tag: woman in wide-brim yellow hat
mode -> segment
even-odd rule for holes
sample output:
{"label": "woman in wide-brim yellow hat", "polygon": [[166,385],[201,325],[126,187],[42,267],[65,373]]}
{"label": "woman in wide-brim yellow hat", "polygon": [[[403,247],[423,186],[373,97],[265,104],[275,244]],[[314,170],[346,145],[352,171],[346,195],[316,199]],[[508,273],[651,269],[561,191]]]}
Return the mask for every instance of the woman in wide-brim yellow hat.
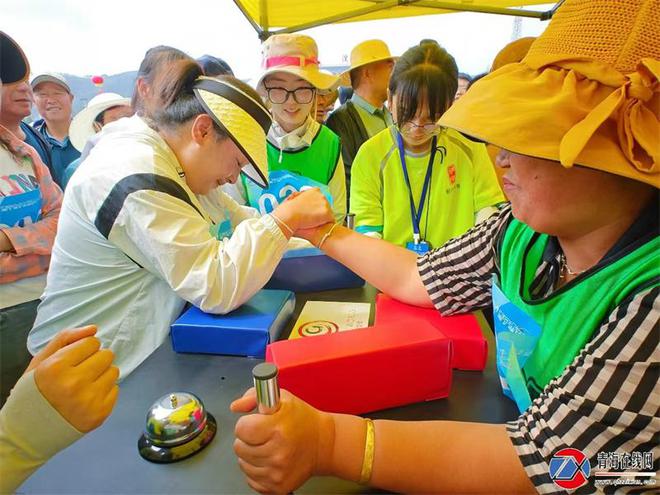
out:
{"label": "woman in wide-brim yellow hat", "polygon": [[[590,494],[602,483],[589,469],[641,471],[643,476],[625,475],[626,486],[649,487],[644,472],[654,474],[653,451],[657,449],[657,329],[660,316],[660,240],[658,234],[658,185],[660,37],[656,26],[660,8],[658,0],[566,0],[522,62],[505,66],[479,81],[440,119],[442,124],[503,148],[498,164],[508,170],[503,178],[512,205],[457,239],[417,260],[413,253],[337,226],[324,226],[308,236],[313,241],[322,240],[322,249],[388,294],[414,305],[434,306],[445,315],[474,310],[493,302],[497,340],[497,367],[504,391],[518,406],[521,416],[506,424],[479,424],[443,421],[423,422],[366,421],[362,418],[320,412],[284,391],[276,415],[246,415],[237,422],[235,450],[251,486],[258,491],[288,492],[313,475],[334,475],[401,492],[484,493],[556,492],[579,487]],[[246,412],[255,406],[252,392],[233,404],[233,410]],[[630,465],[611,465],[612,452],[637,461]]]}
{"label": "woman in wide-brim yellow hat", "polygon": [[153,86],[153,114],[122,119],[105,127],[96,146],[72,177],[62,209],[47,284],[34,326],[28,338],[28,347],[33,354],[45,346],[60,328],[72,328],[94,320],[102,343],[113,351],[122,377],[126,376],[166,339],[171,324],[188,302],[210,313],[225,313],[244,303],[269,280],[296,228],[312,227],[333,219],[331,211],[319,190],[305,192],[278,208],[270,215],[260,217],[251,209],[240,206],[217,188],[226,183],[235,183],[241,173],[262,187],[268,186],[265,137],[272,120],[257,93],[247,85],[229,75],[216,78],[203,77],[200,66],[193,59],[183,59],[164,67]]}

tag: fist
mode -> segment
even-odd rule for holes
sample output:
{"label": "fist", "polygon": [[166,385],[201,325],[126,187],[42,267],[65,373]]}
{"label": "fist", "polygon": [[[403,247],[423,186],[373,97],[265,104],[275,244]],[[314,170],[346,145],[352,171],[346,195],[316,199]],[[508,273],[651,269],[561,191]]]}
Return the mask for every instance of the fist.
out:
{"label": "fist", "polygon": [[113,351],[100,349],[102,343],[93,335],[97,332],[95,325],[61,332],[30,363],[28,371],[34,369],[35,383],[42,394],[55,409],[73,426],[81,432],[88,432],[101,425],[109,415],[118,397],[118,388],[116,384],[119,374],[118,368],[112,365]]}

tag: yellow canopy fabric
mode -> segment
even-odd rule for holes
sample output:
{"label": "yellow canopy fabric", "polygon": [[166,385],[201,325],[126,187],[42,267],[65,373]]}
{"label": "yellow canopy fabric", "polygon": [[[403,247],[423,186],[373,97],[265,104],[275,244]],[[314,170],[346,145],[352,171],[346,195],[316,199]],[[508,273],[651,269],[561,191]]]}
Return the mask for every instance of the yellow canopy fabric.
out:
{"label": "yellow canopy fabric", "polygon": [[261,36],[278,32],[293,32],[335,22],[347,22],[426,15],[462,11],[482,12],[526,16],[526,17],[549,18],[552,12],[545,12],[510,8],[516,7],[549,3],[553,0],[234,0],[234,2],[248,19]]}

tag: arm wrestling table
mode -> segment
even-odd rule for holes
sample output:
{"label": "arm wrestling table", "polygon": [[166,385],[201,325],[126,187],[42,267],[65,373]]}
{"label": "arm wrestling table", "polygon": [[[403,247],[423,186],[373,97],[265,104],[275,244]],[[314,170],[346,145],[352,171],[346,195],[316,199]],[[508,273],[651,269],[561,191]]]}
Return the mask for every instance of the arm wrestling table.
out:
{"label": "arm wrestling table", "polygon": [[[251,369],[262,360],[241,357],[174,353],[169,339],[121,383],[119,398],[113,412],[103,425],[54,457],[20,487],[16,493],[53,494],[167,493],[180,494],[221,493],[225,494],[251,493],[238,466],[232,447],[234,438],[233,429],[238,416],[229,412],[229,404],[252,385]],[[153,464],[141,458],[137,448],[137,441],[144,427],[147,410],[157,398],[172,391],[189,391],[199,396],[218,422],[218,432],[215,439],[205,450],[190,458],[174,464]],[[483,317],[478,315],[489,346],[488,362],[484,372],[454,371],[452,389],[449,398],[375,412],[367,415],[375,419],[416,420],[445,419],[494,423],[512,420],[518,416],[515,404],[502,394],[494,362],[494,337]],[[300,294],[296,294],[296,310],[282,339],[287,336],[307,300],[372,302],[370,323],[373,322],[376,290],[369,285],[362,288]],[[317,477],[308,481],[295,493],[363,493],[368,489],[357,484],[329,477]]]}

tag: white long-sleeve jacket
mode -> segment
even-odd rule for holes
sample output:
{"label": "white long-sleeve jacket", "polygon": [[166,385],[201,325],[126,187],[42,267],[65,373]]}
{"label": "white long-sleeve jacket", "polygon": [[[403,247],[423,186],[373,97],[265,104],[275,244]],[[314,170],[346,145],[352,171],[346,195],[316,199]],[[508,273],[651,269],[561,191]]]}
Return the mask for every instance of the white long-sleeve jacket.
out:
{"label": "white long-sleeve jacket", "polygon": [[123,379],[161,344],[168,334],[170,325],[179,314],[187,301],[208,312],[224,314],[245,302],[268,281],[287,246],[287,240],[270,216],[258,217],[255,210],[241,206],[217,189],[201,200],[187,187],[178,159],[162,138],[137,116],[108,125],[101,139],[70,181],[63,203],[46,286],[35,324],[28,338],[29,351],[36,354],[59,330],[96,323],[102,344],[113,350]]}

